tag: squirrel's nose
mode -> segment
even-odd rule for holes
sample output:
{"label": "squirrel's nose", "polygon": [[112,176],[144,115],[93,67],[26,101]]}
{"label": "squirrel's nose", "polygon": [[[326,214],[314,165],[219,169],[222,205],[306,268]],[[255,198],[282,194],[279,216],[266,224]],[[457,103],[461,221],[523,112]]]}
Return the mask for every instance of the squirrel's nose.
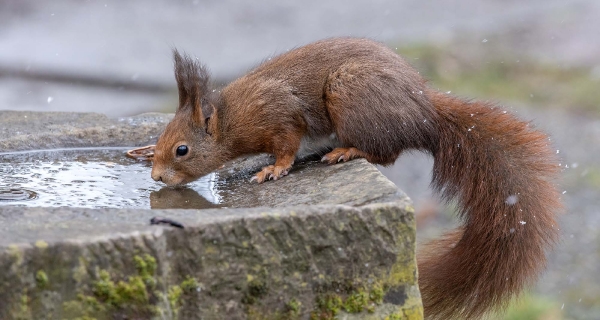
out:
{"label": "squirrel's nose", "polygon": [[153,172],[151,174],[152,179],[156,181],[162,182],[162,176],[158,173],[153,170]]}

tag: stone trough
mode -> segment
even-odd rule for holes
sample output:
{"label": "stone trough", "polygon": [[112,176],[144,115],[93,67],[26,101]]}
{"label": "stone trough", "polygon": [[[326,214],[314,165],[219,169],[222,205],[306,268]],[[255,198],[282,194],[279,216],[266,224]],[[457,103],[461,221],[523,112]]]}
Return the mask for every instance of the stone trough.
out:
{"label": "stone trough", "polygon": [[[28,206],[26,202],[0,201],[0,319],[370,319],[422,319],[422,307],[418,288],[415,254],[415,226],[411,200],[364,159],[330,166],[308,161],[298,164],[285,179],[257,185],[248,181],[252,173],[273,159],[264,155],[237,160],[217,172],[214,179],[223,191],[218,204],[207,200],[194,186],[181,190],[154,185],[149,196],[143,195],[140,207],[121,207],[108,202],[101,208],[74,205]],[[114,120],[94,113],[43,113],[0,111],[0,160],[12,158],[17,151],[80,148],[70,152],[87,152],[82,148],[137,147],[154,142],[172,116],[153,113]],[[10,160],[0,165],[0,190],[14,188]],[[161,217],[181,223],[185,228],[149,224],[152,217]],[[40,184],[35,191],[40,199],[52,197]],[[136,180],[131,180],[122,187],[136,189]],[[27,177],[17,180],[26,184]]]}

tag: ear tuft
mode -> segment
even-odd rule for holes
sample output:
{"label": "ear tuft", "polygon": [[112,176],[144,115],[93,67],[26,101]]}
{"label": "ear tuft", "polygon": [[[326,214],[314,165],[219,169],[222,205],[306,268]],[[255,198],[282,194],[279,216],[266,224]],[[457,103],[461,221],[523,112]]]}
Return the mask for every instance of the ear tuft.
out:
{"label": "ear tuft", "polygon": [[207,134],[212,135],[218,130],[218,123],[217,118],[218,116],[216,108],[214,105],[210,104],[205,110],[204,115],[205,113],[204,125],[205,123],[205,129]]}
{"label": "ear tuft", "polygon": [[179,105],[177,112],[184,110],[191,111],[194,123],[200,126],[204,126],[203,106],[205,110],[208,103],[209,93],[208,83],[210,77],[207,69],[196,59],[192,58],[186,54],[180,54],[175,48],[173,52],[175,68],[175,77],[177,82],[179,97]]}

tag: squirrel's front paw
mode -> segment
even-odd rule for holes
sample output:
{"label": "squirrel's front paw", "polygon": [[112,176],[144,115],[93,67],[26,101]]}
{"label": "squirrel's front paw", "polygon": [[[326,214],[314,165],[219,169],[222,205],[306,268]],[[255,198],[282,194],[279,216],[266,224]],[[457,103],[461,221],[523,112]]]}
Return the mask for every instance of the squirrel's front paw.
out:
{"label": "squirrel's front paw", "polygon": [[290,167],[287,167],[270,165],[265,167],[252,178],[251,181],[257,181],[259,184],[267,180],[276,180],[285,176],[289,173]]}

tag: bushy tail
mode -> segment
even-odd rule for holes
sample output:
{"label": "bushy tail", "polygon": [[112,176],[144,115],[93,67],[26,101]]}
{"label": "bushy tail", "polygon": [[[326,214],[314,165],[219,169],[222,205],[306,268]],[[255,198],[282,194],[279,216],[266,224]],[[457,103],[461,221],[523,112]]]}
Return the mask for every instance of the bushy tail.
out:
{"label": "bushy tail", "polygon": [[442,93],[432,91],[428,94],[439,115],[439,144],[434,152],[433,186],[448,201],[456,201],[462,223],[461,228],[427,245],[419,254],[419,280],[427,319],[469,319],[482,317],[487,311],[504,307],[513,295],[534,282],[546,263],[545,251],[553,245],[558,236],[558,227],[555,221],[555,215],[561,208],[560,198],[553,181],[559,170],[558,164],[553,155],[548,137],[510,114],[490,104],[478,102],[466,102]]}

